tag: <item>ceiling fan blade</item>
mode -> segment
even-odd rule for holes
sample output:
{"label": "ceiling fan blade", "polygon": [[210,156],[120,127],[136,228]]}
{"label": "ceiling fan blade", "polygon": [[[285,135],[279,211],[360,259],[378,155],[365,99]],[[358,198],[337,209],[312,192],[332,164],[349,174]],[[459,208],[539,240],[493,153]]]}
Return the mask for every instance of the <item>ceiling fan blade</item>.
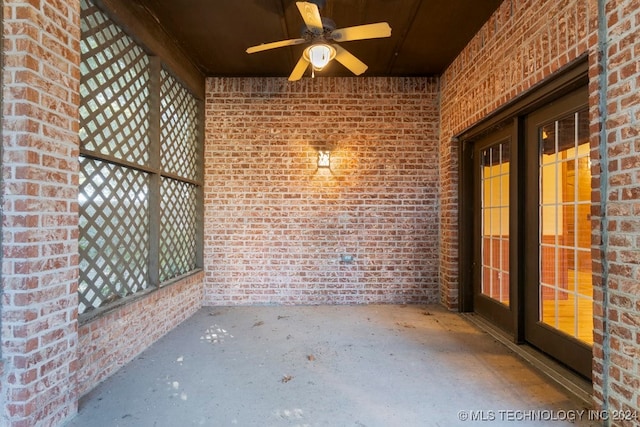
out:
{"label": "ceiling fan blade", "polygon": [[361,61],[356,57],[346,50],[337,44],[332,45],[336,51],[336,55],[335,59],[347,68],[356,75],[359,75],[363,73],[367,70],[368,66]]}
{"label": "ceiling fan blade", "polygon": [[277,42],[265,43],[251,47],[245,50],[249,54],[276,48],[288,46],[298,45],[306,42],[306,40],[302,38],[293,39],[278,41]]}
{"label": "ceiling fan blade", "polygon": [[391,37],[391,28],[387,22],[381,22],[379,23],[369,24],[337,29],[333,31],[330,36],[334,41],[341,42],[376,38]]}
{"label": "ceiling fan blade", "polygon": [[290,81],[296,81],[301,79],[309,64],[309,61],[305,59],[303,54],[298,62],[294,68],[288,79]]}
{"label": "ceiling fan blade", "polygon": [[309,30],[317,34],[323,34],[323,26],[321,18],[318,7],[315,3],[305,2],[298,1],[296,4],[305,23]]}

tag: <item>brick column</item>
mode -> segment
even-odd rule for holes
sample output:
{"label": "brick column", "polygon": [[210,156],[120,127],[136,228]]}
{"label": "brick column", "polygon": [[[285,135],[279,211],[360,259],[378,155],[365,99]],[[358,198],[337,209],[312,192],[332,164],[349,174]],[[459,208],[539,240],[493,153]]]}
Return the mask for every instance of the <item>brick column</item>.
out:
{"label": "brick column", "polygon": [[[593,96],[598,98],[602,164],[602,178],[598,183],[602,192],[602,212],[595,212],[599,227],[593,231],[601,261],[597,263],[595,310],[594,381],[594,398],[599,407],[624,414],[638,414],[640,403],[639,355],[640,351],[640,198],[640,71],[638,53],[640,49],[640,2],[636,0],[600,0],[600,25],[599,40],[601,52],[600,79],[592,81],[598,90]],[[637,426],[638,418],[622,419],[609,419],[609,425],[622,426]]]}
{"label": "brick column", "polygon": [[3,32],[4,52],[2,107],[3,111],[2,184],[3,232],[1,335],[2,378],[0,426],[26,426],[57,425],[76,412],[77,406],[75,376],[77,352],[77,285],[78,253],[77,246],[78,224],[77,201],[78,177],[79,36],[79,0],[4,0],[3,5],[4,19]]}

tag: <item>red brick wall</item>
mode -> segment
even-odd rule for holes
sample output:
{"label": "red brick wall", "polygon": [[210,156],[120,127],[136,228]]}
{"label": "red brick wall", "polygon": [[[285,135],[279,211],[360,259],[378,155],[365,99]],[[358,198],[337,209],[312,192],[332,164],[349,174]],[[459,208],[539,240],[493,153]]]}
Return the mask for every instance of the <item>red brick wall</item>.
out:
{"label": "red brick wall", "polygon": [[198,273],[152,293],[136,301],[114,310],[80,326],[78,333],[79,337],[77,382],[79,395],[83,395],[139,354],[157,340],[193,314],[201,307],[202,293],[203,273]]}
{"label": "red brick wall", "polygon": [[78,172],[79,2],[75,0],[61,1],[28,1],[4,0],[4,39],[3,98],[2,205],[3,211],[2,258],[2,356],[4,360],[0,414],[0,426],[15,426],[56,425],[77,411],[76,381],[77,323],[78,210],[77,206]]}
{"label": "red brick wall", "polygon": [[[283,79],[258,78],[254,79],[212,78],[207,81],[205,151],[205,304],[226,304],[415,303],[436,301],[438,285],[438,83],[436,79],[416,78],[323,78],[290,83]],[[317,168],[317,149],[331,149],[331,170]],[[353,264],[341,263],[341,253],[354,255]]]}
{"label": "red brick wall", "polygon": [[[598,345],[595,363],[597,375],[594,380],[596,391],[596,401],[611,410],[630,410],[640,414],[640,255],[640,41],[640,0],[610,0],[605,2],[605,30],[606,74],[602,114],[604,122],[603,138],[606,143],[606,171],[602,177],[603,198],[605,212],[601,235],[595,236],[603,241],[606,258],[603,267],[606,279],[604,291],[597,307],[597,333]],[[616,423],[625,426],[637,426],[639,420]]]}
{"label": "red brick wall", "polygon": [[597,17],[596,0],[567,0],[559,2],[555,0],[505,0],[499,8],[445,72],[441,79],[442,101],[441,105],[440,166],[442,223],[440,272],[441,278],[440,301],[449,308],[456,308],[458,303],[458,161],[457,144],[451,142],[451,138],[464,130],[585,53],[596,44]]}

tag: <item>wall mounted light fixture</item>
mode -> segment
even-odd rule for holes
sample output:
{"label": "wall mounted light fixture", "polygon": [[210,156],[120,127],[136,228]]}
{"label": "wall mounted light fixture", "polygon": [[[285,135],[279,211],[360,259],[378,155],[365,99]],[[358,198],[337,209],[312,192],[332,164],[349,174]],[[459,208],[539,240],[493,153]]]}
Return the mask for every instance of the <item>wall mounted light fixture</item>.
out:
{"label": "wall mounted light fixture", "polygon": [[317,164],[318,168],[329,168],[330,166],[330,151],[326,150],[319,150],[318,153],[318,162]]}

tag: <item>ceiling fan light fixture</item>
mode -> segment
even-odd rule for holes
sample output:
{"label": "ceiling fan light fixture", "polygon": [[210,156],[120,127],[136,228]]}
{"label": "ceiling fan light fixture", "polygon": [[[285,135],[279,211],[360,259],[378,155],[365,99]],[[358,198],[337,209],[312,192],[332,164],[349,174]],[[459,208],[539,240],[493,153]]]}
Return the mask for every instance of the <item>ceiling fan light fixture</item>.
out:
{"label": "ceiling fan light fixture", "polygon": [[250,54],[272,49],[308,43],[313,43],[310,47],[306,48],[289,76],[288,80],[293,82],[301,79],[311,63],[311,78],[315,77],[315,71],[320,71],[334,58],[355,75],[360,75],[367,70],[368,66],[338,44],[344,42],[389,37],[391,36],[391,28],[387,22],[381,22],[350,27],[335,29],[335,23],[330,19],[319,14],[319,6],[324,5],[326,0],[311,0],[309,1],[296,1],[296,5],[301,15],[305,25],[301,38],[265,43],[247,48],[246,52]]}
{"label": "ceiling fan light fixture", "polygon": [[308,60],[312,65],[314,70],[319,71],[323,69],[336,55],[336,50],[331,45],[325,44],[314,44],[305,50],[305,55]]}

